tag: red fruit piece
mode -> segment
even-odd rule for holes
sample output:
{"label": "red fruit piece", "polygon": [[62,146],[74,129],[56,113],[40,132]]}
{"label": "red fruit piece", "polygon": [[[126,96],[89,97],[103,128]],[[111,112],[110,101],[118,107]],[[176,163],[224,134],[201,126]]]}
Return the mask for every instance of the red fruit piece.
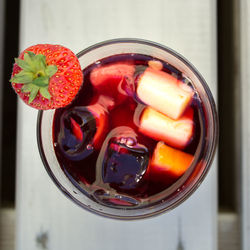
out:
{"label": "red fruit piece", "polygon": [[93,144],[96,149],[97,149],[101,148],[103,141],[105,137],[108,123],[107,113],[105,111],[102,106],[94,105],[93,106],[89,106],[89,109],[95,118],[96,122],[96,126],[97,130],[94,136],[93,140]]}
{"label": "red fruit piece", "polygon": [[124,200],[119,199],[115,198],[110,198],[109,201],[110,202],[116,205],[125,206],[131,206],[132,204],[131,203]]}
{"label": "red fruit piece", "polygon": [[79,124],[71,117],[70,119],[71,123],[71,125],[73,133],[78,140],[81,141],[83,140],[83,133]]}
{"label": "red fruit piece", "polygon": [[149,171],[148,175],[149,175],[151,179],[155,179],[160,178],[162,182],[163,179],[164,181],[164,178],[168,179],[169,177],[178,178],[185,173],[185,172],[190,166],[194,158],[194,156],[168,146],[162,142],[158,142],[154,151],[149,169],[147,170]]}
{"label": "red fruit piece", "polygon": [[45,110],[59,108],[68,105],[75,97],[83,81],[83,76],[79,62],[75,54],[69,49],[59,45],[39,44],[30,47],[23,51],[15,61],[11,80],[10,80],[14,89],[21,99],[27,104],[35,108]]}
{"label": "red fruit piece", "polygon": [[112,97],[116,100],[120,99],[118,98],[124,99],[124,95],[125,97],[129,91],[129,94],[133,88],[133,79],[135,68],[133,64],[127,63],[113,63],[113,64],[102,66],[96,68],[91,72],[90,77],[91,82],[95,89],[105,95],[111,96]]}
{"label": "red fruit piece", "polygon": [[102,145],[104,139],[107,132],[108,124],[109,124],[107,112],[113,109],[114,105],[114,103],[112,99],[106,96],[100,95],[93,100],[91,105],[88,106],[88,109],[92,114],[95,117],[96,125],[97,130],[93,139],[93,144],[96,149],[99,149]]}

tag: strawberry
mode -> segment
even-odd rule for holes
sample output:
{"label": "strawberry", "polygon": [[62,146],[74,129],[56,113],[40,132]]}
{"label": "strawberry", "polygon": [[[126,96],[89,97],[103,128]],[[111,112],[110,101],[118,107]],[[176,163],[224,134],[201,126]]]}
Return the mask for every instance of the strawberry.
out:
{"label": "strawberry", "polygon": [[71,103],[78,92],[83,81],[83,76],[79,62],[75,54],[70,50],[60,45],[39,44],[30,47],[23,51],[15,61],[13,69],[12,77],[10,81],[14,89],[24,102],[34,108],[43,110],[52,109],[63,107]]}

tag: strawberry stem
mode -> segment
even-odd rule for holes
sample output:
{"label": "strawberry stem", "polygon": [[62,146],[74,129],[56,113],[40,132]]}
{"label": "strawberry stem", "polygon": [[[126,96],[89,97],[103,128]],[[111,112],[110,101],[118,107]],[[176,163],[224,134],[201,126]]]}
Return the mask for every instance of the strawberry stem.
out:
{"label": "strawberry stem", "polygon": [[27,50],[24,55],[24,59],[16,58],[15,61],[18,66],[22,69],[19,73],[15,74],[10,80],[10,82],[15,83],[23,84],[22,91],[26,93],[30,93],[29,96],[29,103],[31,103],[36,97],[39,92],[44,98],[48,99],[52,98],[48,90],[49,83],[50,79],[58,70],[56,65],[47,65],[46,60],[46,56],[41,54],[36,54]]}

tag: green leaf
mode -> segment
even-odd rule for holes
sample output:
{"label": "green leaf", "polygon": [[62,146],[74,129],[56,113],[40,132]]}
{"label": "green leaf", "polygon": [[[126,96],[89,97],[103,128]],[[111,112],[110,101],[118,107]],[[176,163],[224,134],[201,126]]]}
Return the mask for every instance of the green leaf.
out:
{"label": "green leaf", "polygon": [[56,65],[51,65],[47,66],[47,68],[45,70],[46,75],[49,77],[53,76],[57,71],[58,70]]}
{"label": "green leaf", "polygon": [[23,83],[23,84],[32,82],[34,76],[33,73],[22,70],[23,71],[21,71],[17,74],[13,76],[10,80],[10,82],[19,83]]}
{"label": "green leaf", "polygon": [[44,87],[39,89],[40,93],[44,98],[49,99],[51,98],[51,96],[49,92],[47,87]]}
{"label": "green leaf", "polygon": [[34,60],[33,58],[34,64],[35,64],[38,71],[44,71],[46,67],[46,58],[45,56],[41,54],[37,54],[36,56],[35,54]]}
{"label": "green leaf", "polygon": [[36,54],[32,52],[28,51],[26,51],[26,53],[24,55],[24,61],[28,63],[31,68],[31,72],[32,70],[35,74],[38,71],[44,71],[46,67],[46,57],[44,55],[40,54]]}
{"label": "green leaf", "polygon": [[30,52],[32,55],[31,57],[30,55],[27,51],[27,53],[24,53],[24,61],[29,65],[30,69],[31,72],[36,73],[36,69],[34,65],[33,59],[32,59],[35,55],[34,53]]}
{"label": "green leaf", "polygon": [[32,84],[28,86],[24,86],[22,90],[24,92],[28,92],[33,93],[30,98],[30,99],[32,103],[34,93],[38,92],[37,88],[44,88],[44,90],[40,90],[46,98],[50,98],[50,96],[49,92],[45,89],[48,87],[50,78],[52,76],[58,71],[57,66],[53,65],[47,65],[46,62],[46,56],[42,54],[36,54],[30,51],[26,51],[24,54],[24,61],[19,58],[16,59],[16,63],[22,68],[22,71],[21,71],[13,77],[10,81],[12,82],[26,84]]}
{"label": "green leaf", "polygon": [[28,102],[29,104],[34,100],[38,93],[39,89],[39,87],[35,86],[34,86],[31,91],[29,97],[29,101]]}
{"label": "green leaf", "polygon": [[25,93],[31,92],[32,88],[32,84],[24,84],[22,87],[21,91]]}
{"label": "green leaf", "polygon": [[37,86],[40,87],[44,87],[48,86],[49,82],[49,77],[45,76],[41,76],[39,77],[35,79],[34,79],[32,83]]}
{"label": "green leaf", "polygon": [[15,58],[15,61],[19,67],[21,67],[23,70],[28,71],[32,71],[33,70],[30,64],[26,61],[19,58]]}
{"label": "green leaf", "polygon": [[32,60],[35,56],[36,54],[32,52],[28,51],[26,51],[29,56],[31,59]]}
{"label": "green leaf", "polygon": [[32,59],[28,52],[24,53],[24,61],[25,61],[30,65],[32,65]]}

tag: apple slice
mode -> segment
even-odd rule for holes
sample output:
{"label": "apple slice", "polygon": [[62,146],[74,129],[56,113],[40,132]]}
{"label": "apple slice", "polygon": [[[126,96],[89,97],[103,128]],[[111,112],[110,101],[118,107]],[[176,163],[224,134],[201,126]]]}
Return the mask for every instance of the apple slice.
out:
{"label": "apple slice", "polygon": [[190,166],[194,158],[194,156],[192,155],[179,150],[168,146],[164,143],[162,142],[158,142],[154,151],[152,158],[151,165],[150,163],[149,175],[155,177],[153,176],[162,175],[163,179],[165,177],[164,176],[177,178],[184,174],[185,172]]}
{"label": "apple slice", "polygon": [[161,62],[157,60],[152,60],[148,61],[148,66],[156,70],[162,70],[163,69],[163,65],[162,62]]}
{"label": "apple slice", "polygon": [[165,72],[149,67],[142,73],[138,81],[137,90],[137,95],[141,101],[172,118],[173,119],[178,119],[184,112],[190,103],[192,99],[194,93],[192,88],[185,88],[181,85],[186,85],[176,78],[169,74]]}
{"label": "apple slice", "polygon": [[192,138],[193,134],[194,127],[193,116],[193,109],[189,108],[179,120],[174,120],[150,107],[146,107],[143,111],[140,118],[139,129],[140,132],[156,140],[163,141],[169,145],[181,149],[185,148]]}
{"label": "apple slice", "polygon": [[122,85],[127,85],[123,83],[125,82],[123,81],[128,81],[128,83],[133,82],[133,78],[135,70],[135,68],[133,64],[129,63],[114,63],[109,65],[97,67],[93,69],[90,75],[90,80],[95,89],[102,91],[102,95],[104,91],[110,94],[113,90],[117,95],[117,92],[121,92],[121,93],[125,92]]}
{"label": "apple slice", "polygon": [[97,67],[92,70],[90,74],[90,80],[95,90],[100,94],[105,95],[111,97],[114,101],[116,105],[117,105],[123,102],[131,92],[134,92],[134,76],[135,68],[133,64],[129,62],[125,63],[116,62],[118,63],[113,63],[108,65]]}

